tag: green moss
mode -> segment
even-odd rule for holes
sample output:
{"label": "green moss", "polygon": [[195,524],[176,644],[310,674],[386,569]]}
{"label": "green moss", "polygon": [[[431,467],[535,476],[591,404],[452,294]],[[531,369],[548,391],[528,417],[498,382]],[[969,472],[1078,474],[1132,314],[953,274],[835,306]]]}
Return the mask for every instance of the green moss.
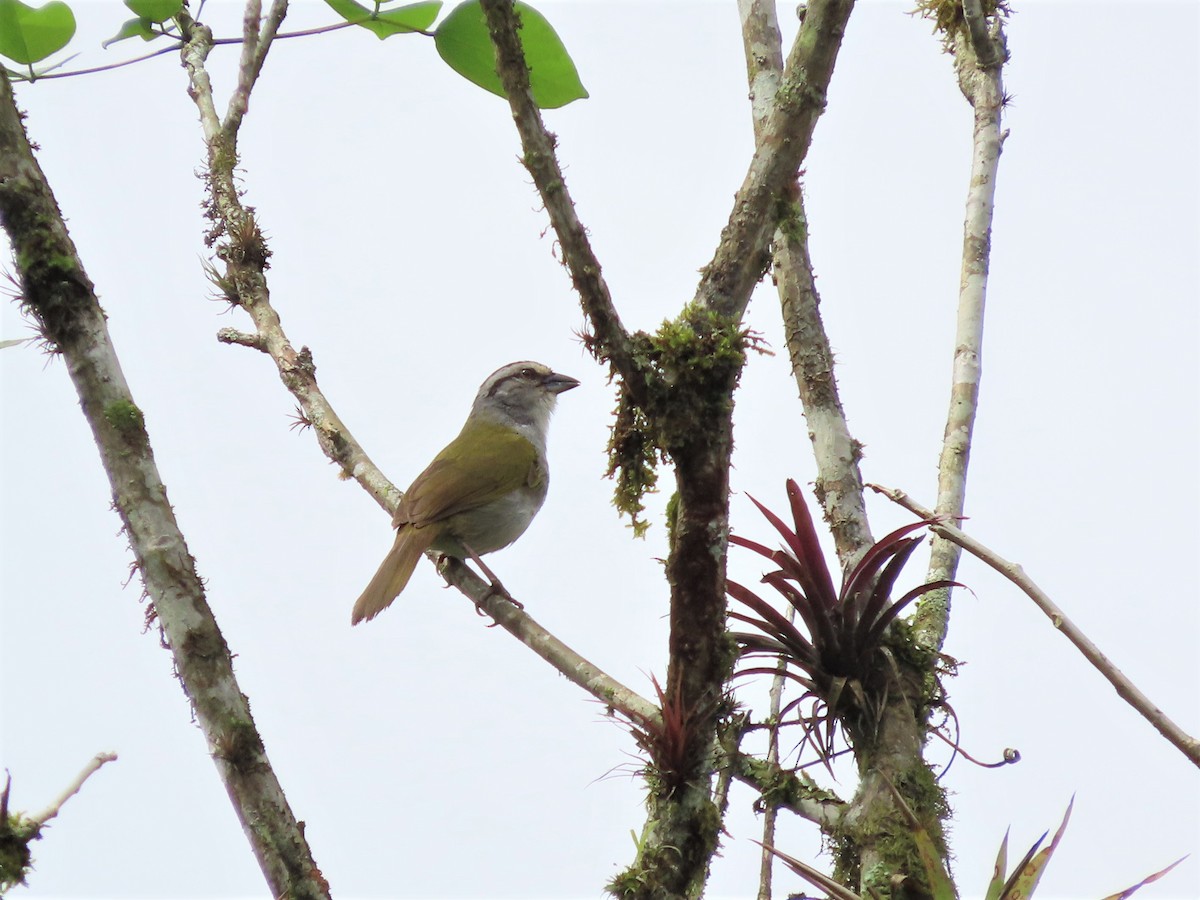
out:
{"label": "green moss", "polygon": [[665,458],[655,441],[652,429],[644,411],[633,403],[623,388],[618,403],[607,449],[609,460],[607,476],[616,480],[613,502],[619,513],[628,517],[635,536],[643,537],[650,524],[641,517],[645,510],[644,497],[657,489],[657,464]]}
{"label": "green moss", "polygon": [[[874,894],[885,899],[895,897],[927,897],[932,895],[929,873],[917,843],[918,838],[904,813],[892,803],[875,797],[868,814],[860,818],[853,829],[840,828],[829,836],[829,848],[835,861],[834,878],[862,894]],[[920,763],[894,778],[894,785],[916,817],[938,856],[947,866],[949,857],[943,823],[951,814],[944,789],[939,785],[928,766]],[[866,869],[862,869],[862,858],[869,849],[876,862]],[[896,891],[896,884],[903,884],[902,893]]]}
{"label": "green moss", "polygon": [[[634,863],[610,881],[606,888],[609,893],[624,900],[672,900],[684,897],[698,897],[702,895],[708,870],[707,862],[716,854],[721,826],[721,812],[707,795],[697,791],[684,791],[689,799],[680,800],[680,793],[667,797],[650,797],[647,804],[650,811],[641,839],[636,841],[637,851]],[[685,871],[694,873],[693,881],[681,885],[680,873]],[[705,860],[705,865],[691,865],[697,859]],[[672,827],[673,822],[683,826],[677,830]]]}
{"label": "green moss", "polygon": [[632,336],[633,361],[641,377],[641,384],[622,386],[609,443],[609,476],[617,479],[613,505],[630,519],[636,534],[643,534],[648,525],[641,518],[644,496],[657,487],[657,467],[670,455],[695,443],[708,441],[707,426],[728,412],[753,336],[738,323],[704,307],[691,303],[676,319],[664,321],[655,335],[639,332]]}
{"label": "green moss", "polygon": [[130,400],[122,398],[111,403],[104,408],[103,413],[105,419],[122,437],[128,443],[143,443],[146,438],[143,412]]}
{"label": "green moss", "polygon": [[[952,47],[955,36],[966,28],[962,0],[918,0],[912,14],[933,21],[934,32],[942,34],[947,50]],[[984,17],[988,19],[998,15],[1005,19],[1012,13],[1006,0],[982,0],[981,4]]]}
{"label": "green moss", "polygon": [[15,886],[25,885],[25,877],[31,865],[31,853],[28,845],[32,841],[40,838],[40,826],[19,814],[8,814],[0,825],[0,896]]}
{"label": "green moss", "polygon": [[802,801],[842,803],[840,799],[834,792],[820,788],[809,776],[798,770],[789,770],[749,756],[741,756],[738,761],[741,767],[758,785],[764,805],[789,807],[798,805]]}

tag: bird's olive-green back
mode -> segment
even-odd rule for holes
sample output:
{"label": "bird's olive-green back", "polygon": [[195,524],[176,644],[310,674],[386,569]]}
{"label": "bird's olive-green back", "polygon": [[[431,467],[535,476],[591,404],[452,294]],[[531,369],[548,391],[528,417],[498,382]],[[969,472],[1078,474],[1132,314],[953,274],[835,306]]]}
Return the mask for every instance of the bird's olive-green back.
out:
{"label": "bird's olive-green back", "polygon": [[394,524],[398,526],[408,523],[420,527],[497,500],[522,487],[535,487],[544,480],[545,474],[533,443],[508,426],[476,420],[468,423],[460,433],[414,481],[404,496],[395,516]]}

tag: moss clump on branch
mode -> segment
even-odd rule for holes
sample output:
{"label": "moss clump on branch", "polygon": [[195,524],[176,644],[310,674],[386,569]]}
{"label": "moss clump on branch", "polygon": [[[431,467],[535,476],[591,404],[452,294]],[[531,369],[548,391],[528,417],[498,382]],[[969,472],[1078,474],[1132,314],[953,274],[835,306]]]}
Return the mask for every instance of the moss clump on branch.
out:
{"label": "moss clump on branch", "polygon": [[[701,896],[708,869],[707,864],[686,867],[698,874],[699,883],[692,883],[682,890],[678,884],[665,882],[663,878],[682,869],[686,864],[685,856],[702,855],[703,860],[711,860],[717,849],[717,837],[721,824],[721,815],[715,803],[705,797],[700,808],[691,807],[679,821],[686,823],[687,833],[668,835],[661,830],[669,827],[666,820],[678,817],[661,817],[652,812],[647,821],[652,823],[637,844],[637,856],[633,864],[613,878],[606,886],[607,892],[622,900],[676,900],[681,896]],[[652,807],[657,801],[652,796],[649,803]]]}
{"label": "moss clump on branch", "polygon": [[[921,825],[916,831],[905,815],[894,803],[871,802],[867,807],[872,812],[849,826],[840,823],[828,836],[829,849],[834,861],[834,878],[857,892],[887,900],[933,897],[934,891],[929,881],[928,864],[917,843],[921,832],[928,838],[942,863],[947,866],[949,857],[943,823],[951,814],[945,791],[938,783],[929,767],[922,763],[894,777],[895,787]],[[861,862],[868,851],[873,863],[864,869]]]}
{"label": "moss clump on branch", "polygon": [[[962,0],[919,0],[911,14],[933,21],[935,32],[942,34],[945,46],[949,51],[953,46],[956,35],[964,32],[967,26]],[[997,15],[1006,18],[1012,13],[1006,0],[979,0],[984,19],[990,19]]]}
{"label": "moss clump on branch", "polygon": [[76,333],[79,327],[77,301],[91,292],[91,286],[80,266],[72,245],[61,226],[61,219],[53,199],[30,180],[17,177],[6,179],[0,187],[0,219],[12,242],[16,267],[20,277],[22,310],[36,318],[42,336],[56,350]]}
{"label": "moss clump on branch", "polygon": [[40,838],[40,825],[16,813],[10,814],[5,809],[0,820],[0,896],[12,888],[26,884],[25,877],[31,865],[31,855],[28,844],[32,841]]}
{"label": "moss clump on branch", "polygon": [[613,501],[619,512],[628,516],[636,535],[641,536],[649,526],[642,518],[644,497],[657,487],[657,466],[672,454],[705,439],[706,428],[718,416],[727,413],[746,358],[747,347],[755,344],[755,337],[738,322],[700,305],[691,304],[674,320],[665,320],[654,335],[638,332],[632,336],[633,360],[642,378],[641,385],[622,385],[608,448],[609,460],[608,476],[617,478]]}
{"label": "moss clump on branch", "polygon": [[111,403],[104,408],[103,413],[105,420],[127,441],[137,438],[145,438],[144,417],[142,412],[132,401],[125,399],[119,399]]}

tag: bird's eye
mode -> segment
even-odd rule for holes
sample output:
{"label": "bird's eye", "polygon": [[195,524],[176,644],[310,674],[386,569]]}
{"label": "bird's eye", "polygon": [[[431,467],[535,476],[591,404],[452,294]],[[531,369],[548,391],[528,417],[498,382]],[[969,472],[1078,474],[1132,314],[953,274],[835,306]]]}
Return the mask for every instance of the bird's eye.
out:
{"label": "bird's eye", "polygon": [[534,370],[529,367],[523,368],[520,374],[523,378],[527,378],[532,379],[536,374]]}

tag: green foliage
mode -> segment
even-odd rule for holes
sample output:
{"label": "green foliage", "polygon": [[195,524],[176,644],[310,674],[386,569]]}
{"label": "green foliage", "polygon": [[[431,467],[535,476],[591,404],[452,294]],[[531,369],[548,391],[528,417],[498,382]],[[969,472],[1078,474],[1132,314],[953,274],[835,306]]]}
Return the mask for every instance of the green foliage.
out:
{"label": "green foliage", "polygon": [[121,41],[139,36],[145,41],[149,41],[161,36],[162,32],[155,28],[155,23],[146,18],[134,18],[123,23],[119,31],[112,37],[102,42],[102,47],[106,48]]}
{"label": "green foliage", "polygon": [[140,19],[144,19],[155,24],[161,24],[173,18],[181,12],[183,5],[183,0],[125,0],[125,5]]}
{"label": "green foliage", "polygon": [[[576,100],[588,97],[574,64],[557,34],[544,16],[528,5],[517,0],[514,5],[521,21],[520,36],[529,70],[530,85],[534,101],[540,108],[558,108]],[[506,96],[496,69],[496,60],[484,13],[478,0],[468,0],[455,8],[438,26],[435,32],[435,44],[442,59],[459,74],[481,87],[501,97]]]}
{"label": "green foliage", "polygon": [[[1033,895],[1044,871],[1065,832],[1073,807],[1073,797],[1049,846],[1038,850],[1048,833],[1044,833],[1032,846],[1006,879],[1008,835],[1007,831],[999,849],[992,877],[985,895],[985,900],[1029,900]],[[1182,858],[1143,879],[1136,884],[1105,899],[1110,900],[1124,900],[1140,888],[1161,878],[1182,861]]]}
{"label": "green foliage", "polygon": [[0,813],[0,882],[0,897],[12,888],[25,884],[25,878],[31,863],[30,842],[41,837],[39,825],[17,813],[8,814],[6,802]]}
{"label": "green foliage", "polygon": [[45,59],[65,46],[73,37],[76,27],[74,14],[65,2],[54,0],[39,8],[30,7],[17,0],[0,0],[0,55],[8,58],[21,65],[28,65]]}
{"label": "green foliage", "polygon": [[408,5],[389,10],[381,10],[382,3],[374,3],[375,9],[371,11],[353,0],[326,0],[327,4],[346,21],[356,24],[370,31],[382,40],[395,34],[425,32],[436,18],[442,7],[441,0],[431,0]]}
{"label": "green foliage", "polygon": [[135,37],[139,37],[148,42],[164,34],[163,24],[177,16],[183,10],[183,0],[125,0],[125,5],[138,17],[126,21],[114,36],[102,42],[102,47],[106,48],[118,42]]}

